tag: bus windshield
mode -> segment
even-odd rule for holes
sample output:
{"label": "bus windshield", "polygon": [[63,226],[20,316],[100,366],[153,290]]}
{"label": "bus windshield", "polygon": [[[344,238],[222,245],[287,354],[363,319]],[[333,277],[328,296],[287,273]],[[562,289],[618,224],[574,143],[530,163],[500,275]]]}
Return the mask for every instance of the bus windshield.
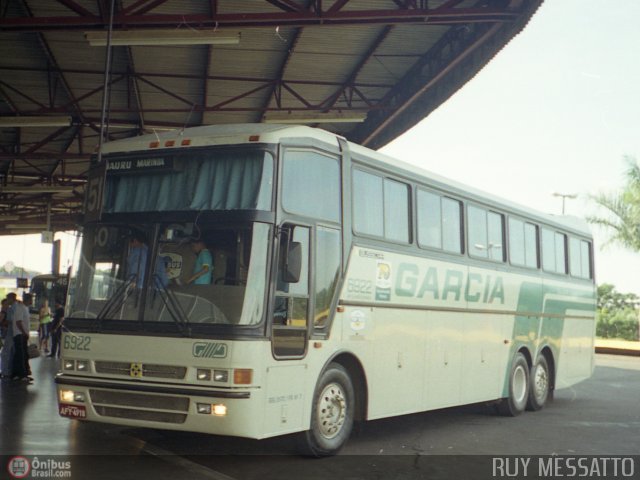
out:
{"label": "bus windshield", "polygon": [[130,226],[131,224],[101,224],[89,226],[85,229],[82,250],[71,277],[71,291],[67,318],[71,320],[90,320],[97,329],[110,326],[119,330],[131,328],[153,331],[157,329],[187,333],[194,327],[202,329],[205,325],[254,325],[262,322],[263,314],[270,226],[265,224],[247,222],[239,225],[225,226],[210,224],[151,224]]}

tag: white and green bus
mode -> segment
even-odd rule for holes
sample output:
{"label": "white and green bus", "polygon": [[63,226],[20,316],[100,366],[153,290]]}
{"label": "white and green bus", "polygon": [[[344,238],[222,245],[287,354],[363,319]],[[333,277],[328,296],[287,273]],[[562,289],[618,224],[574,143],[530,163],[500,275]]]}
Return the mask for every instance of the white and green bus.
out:
{"label": "white and green bus", "polygon": [[[590,377],[594,364],[595,304],[592,239],[583,221],[547,215],[488,195],[351,143],[329,132],[306,127],[258,125],[201,127],[108,143],[88,182],[82,246],[76,256],[67,308],[60,375],[56,378],[61,416],[130,426],[191,431],[259,439],[298,432],[304,450],[317,456],[336,453],[346,442],[355,422],[479,402],[496,401],[499,412],[510,416],[541,409],[556,390]],[[190,281],[207,264],[206,280]],[[137,247],[136,261],[145,268],[130,267]]]}

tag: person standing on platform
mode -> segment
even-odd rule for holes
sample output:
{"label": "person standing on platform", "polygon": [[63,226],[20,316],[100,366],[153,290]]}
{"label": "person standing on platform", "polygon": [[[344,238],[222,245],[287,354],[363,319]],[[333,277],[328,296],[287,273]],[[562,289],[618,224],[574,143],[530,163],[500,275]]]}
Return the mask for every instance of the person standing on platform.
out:
{"label": "person standing on platform", "polygon": [[50,358],[59,358],[61,349],[60,345],[63,326],[64,316],[64,307],[60,301],[55,301],[55,309],[52,323],[51,324],[51,353],[47,356]]}
{"label": "person standing on platform", "polygon": [[39,311],[39,331],[40,335],[39,340],[39,349],[45,353],[49,353],[48,346],[49,348],[49,342],[51,323],[52,320],[51,315],[51,311],[49,307],[49,301],[45,299],[42,306]]}
{"label": "person standing on platform", "polygon": [[2,306],[0,312],[0,319],[2,331],[2,349],[0,353],[0,366],[1,378],[6,379],[12,378],[12,364],[14,352],[13,332],[12,323],[9,317],[9,308],[11,304],[8,296],[2,300]]}
{"label": "person standing on platform", "polygon": [[15,293],[10,293],[8,297],[11,305],[9,309],[9,316],[12,322],[13,333],[14,349],[12,368],[12,379],[18,381],[32,381],[30,368],[28,358],[29,323],[30,317],[28,308],[32,300],[31,295],[27,294],[23,295],[24,303],[18,302]]}

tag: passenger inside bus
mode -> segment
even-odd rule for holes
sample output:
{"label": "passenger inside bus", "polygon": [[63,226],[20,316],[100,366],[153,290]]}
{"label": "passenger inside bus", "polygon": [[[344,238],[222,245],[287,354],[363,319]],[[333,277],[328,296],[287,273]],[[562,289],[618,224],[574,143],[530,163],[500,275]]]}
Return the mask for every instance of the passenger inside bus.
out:
{"label": "passenger inside bus", "polygon": [[[187,242],[183,239],[162,242],[160,246],[160,256],[168,259],[169,267],[167,272],[170,282],[167,289],[178,301],[191,323],[239,323],[243,304],[251,248],[250,231],[241,229],[202,229],[197,239]],[[158,312],[159,321],[165,320],[166,312]]]}

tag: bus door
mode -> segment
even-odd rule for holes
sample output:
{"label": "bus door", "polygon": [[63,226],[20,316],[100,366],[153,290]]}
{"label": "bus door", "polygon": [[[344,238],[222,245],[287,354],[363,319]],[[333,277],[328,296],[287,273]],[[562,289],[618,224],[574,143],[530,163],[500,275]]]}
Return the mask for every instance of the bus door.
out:
{"label": "bus door", "polygon": [[310,234],[310,228],[306,226],[290,224],[285,224],[281,227],[279,236],[278,267],[272,325],[272,345],[274,356],[278,358],[300,358],[305,355],[308,341],[308,329],[310,318],[309,276]]}

